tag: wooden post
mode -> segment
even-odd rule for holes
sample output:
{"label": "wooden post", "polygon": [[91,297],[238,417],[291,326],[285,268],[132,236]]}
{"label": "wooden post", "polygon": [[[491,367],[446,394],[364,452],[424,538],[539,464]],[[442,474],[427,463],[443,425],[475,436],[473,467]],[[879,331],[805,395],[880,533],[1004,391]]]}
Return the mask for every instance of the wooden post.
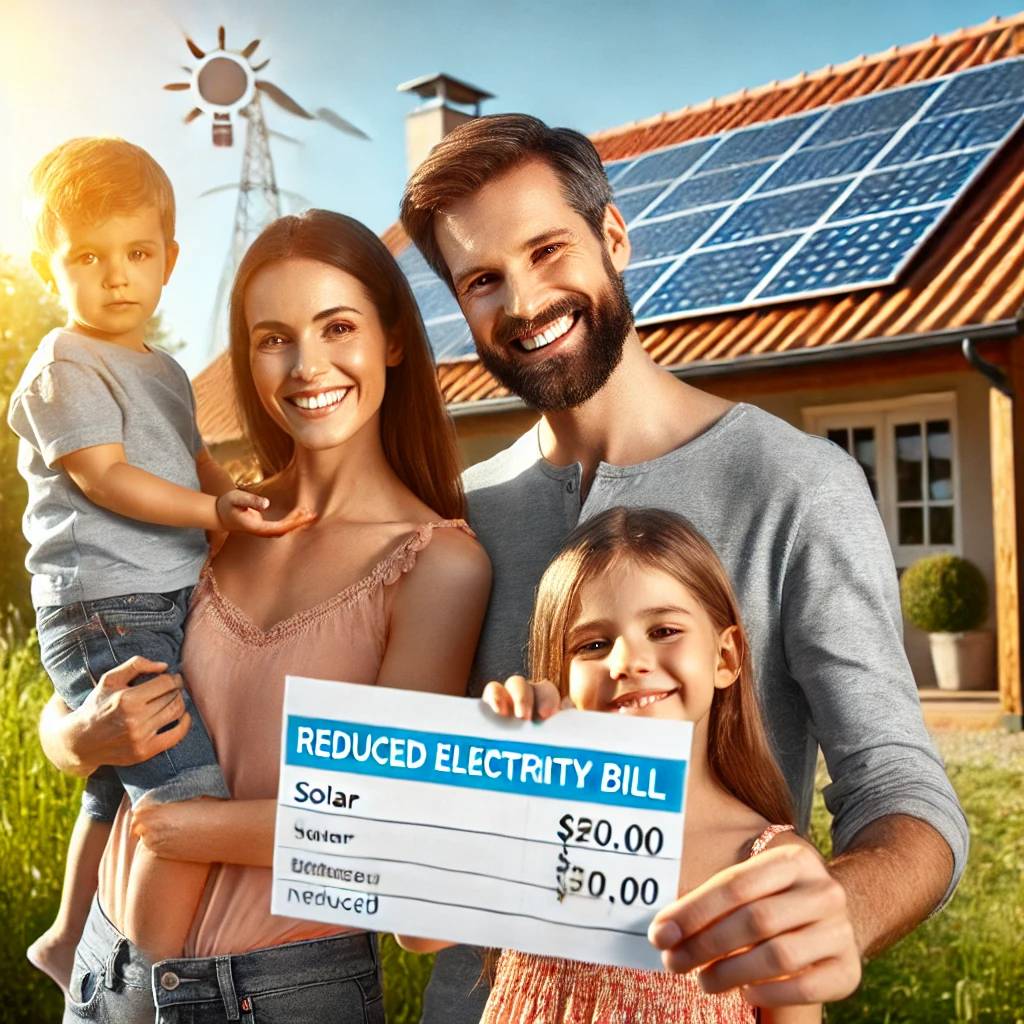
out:
{"label": "wooden post", "polygon": [[994,531],[998,670],[998,684],[1004,723],[1011,729],[1019,731],[1024,725],[1024,708],[1022,704],[1022,647],[1024,619],[1021,602],[1024,591],[1024,527],[1018,516],[1024,512],[1024,355],[1021,351],[1024,339],[1018,338],[1011,342],[1008,376],[1016,394],[1014,401],[993,388],[990,392],[990,419]]}

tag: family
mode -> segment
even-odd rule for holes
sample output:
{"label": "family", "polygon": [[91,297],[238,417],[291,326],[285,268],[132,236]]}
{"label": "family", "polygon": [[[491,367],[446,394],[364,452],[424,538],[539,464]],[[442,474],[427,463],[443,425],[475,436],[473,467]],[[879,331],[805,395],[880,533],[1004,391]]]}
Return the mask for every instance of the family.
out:
{"label": "family", "polygon": [[[12,396],[9,414],[30,496],[25,522],[42,660],[56,690],[40,721],[44,752],[60,770],[88,778],[56,920],[27,955],[65,990],[65,1021],[383,1021],[376,936],[269,914],[284,674],[483,698],[495,714],[544,719],[567,707],[695,722],[680,895],[657,912],[648,933],[667,970],[652,972],[445,944],[442,936],[398,936],[409,950],[439,951],[425,1000],[424,1022],[810,1022],[857,987],[862,965],[944,904],[960,879],[967,853],[967,823],[925,729],[905,652],[893,559],[863,472],[843,451],[751,406],[700,392],[655,365],[640,344],[622,281],[631,246],[597,152],[586,136],[519,114],[472,119],[446,137],[408,180],[400,211],[404,229],[458,300],[485,368],[541,416],[508,450],[463,473],[419,313],[403,273],[377,236],[353,219],[318,209],[271,223],[240,263],[230,299],[230,355],[238,407],[263,480],[242,490],[203,448],[188,380],[172,358],[146,344],[146,328],[177,259],[172,186],[149,154],[119,139],[72,139],[37,164],[36,270],[67,306],[68,324],[43,339]],[[834,857],[826,863],[805,839],[819,746],[828,762]]]}

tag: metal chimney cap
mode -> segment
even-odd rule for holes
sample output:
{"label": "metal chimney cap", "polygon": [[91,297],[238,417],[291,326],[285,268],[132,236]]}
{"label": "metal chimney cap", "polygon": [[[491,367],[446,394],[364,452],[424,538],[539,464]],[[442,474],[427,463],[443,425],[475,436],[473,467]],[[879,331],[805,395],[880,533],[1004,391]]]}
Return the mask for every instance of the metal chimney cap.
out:
{"label": "metal chimney cap", "polygon": [[414,79],[397,86],[397,91],[412,92],[425,99],[436,97],[459,104],[470,105],[477,105],[483,100],[494,98],[492,94],[453,77],[442,73],[435,73]]}

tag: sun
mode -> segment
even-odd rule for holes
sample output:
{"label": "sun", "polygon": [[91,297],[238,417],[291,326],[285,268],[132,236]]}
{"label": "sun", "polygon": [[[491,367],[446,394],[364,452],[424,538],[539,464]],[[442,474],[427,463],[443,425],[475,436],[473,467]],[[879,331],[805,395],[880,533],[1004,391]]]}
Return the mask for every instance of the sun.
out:
{"label": "sun", "polygon": [[190,77],[190,81],[168,83],[163,88],[170,91],[189,91],[196,106],[183,118],[186,125],[207,112],[213,117],[212,138],[215,146],[231,146],[233,142],[233,116],[243,115],[260,92],[291,114],[310,120],[323,120],[340,130],[364,138],[368,136],[332,111],[322,108],[313,115],[276,85],[256,77],[268,64],[268,59],[255,66],[250,60],[261,42],[255,39],[240,51],[227,50],[224,26],[218,28],[218,47],[206,53],[190,38],[186,37],[185,42],[198,63],[194,68],[182,68]]}

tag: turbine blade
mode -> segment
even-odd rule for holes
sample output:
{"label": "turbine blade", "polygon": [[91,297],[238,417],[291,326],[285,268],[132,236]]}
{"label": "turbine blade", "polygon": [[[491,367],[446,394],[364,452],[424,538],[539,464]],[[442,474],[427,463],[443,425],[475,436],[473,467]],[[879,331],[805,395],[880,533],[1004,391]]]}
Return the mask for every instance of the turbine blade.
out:
{"label": "turbine blade", "polygon": [[206,55],[191,38],[186,36],[185,39],[188,48],[197,59],[203,59]]}
{"label": "turbine blade", "polygon": [[163,89],[169,91],[184,91],[190,88],[190,83],[168,83],[163,86]]}
{"label": "turbine blade", "polygon": [[204,113],[200,108],[194,108],[183,118],[183,123],[188,124]]}
{"label": "turbine blade", "polygon": [[253,71],[258,72],[262,70],[270,63],[270,59],[268,58],[258,65],[252,68]]}
{"label": "turbine blade", "polygon": [[289,143],[301,146],[302,144],[300,140],[275,130],[269,130],[269,136],[276,138]]}
{"label": "turbine blade", "polygon": [[241,56],[248,59],[256,50],[260,43],[260,39],[255,39],[248,44],[241,52]]}
{"label": "turbine blade", "polygon": [[296,115],[306,119],[314,119],[314,115],[306,110],[277,86],[265,81],[256,81],[256,88],[262,91],[272,100],[284,109]]}
{"label": "turbine blade", "polygon": [[338,130],[369,141],[370,137],[360,129],[341,117],[333,111],[327,108],[318,108],[316,112],[316,117]]}
{"label": "turbine blade", "polygon": [[220,49],[224,49],[226,44],[225,29],[223,25],[218,27],[218,43]]}
{"label": "turbine blade", "polygon": [[200,197],[205,197],[226,191],[238,189],[240,186],[236,183],[232,183],[211,188],[200,193]]}

